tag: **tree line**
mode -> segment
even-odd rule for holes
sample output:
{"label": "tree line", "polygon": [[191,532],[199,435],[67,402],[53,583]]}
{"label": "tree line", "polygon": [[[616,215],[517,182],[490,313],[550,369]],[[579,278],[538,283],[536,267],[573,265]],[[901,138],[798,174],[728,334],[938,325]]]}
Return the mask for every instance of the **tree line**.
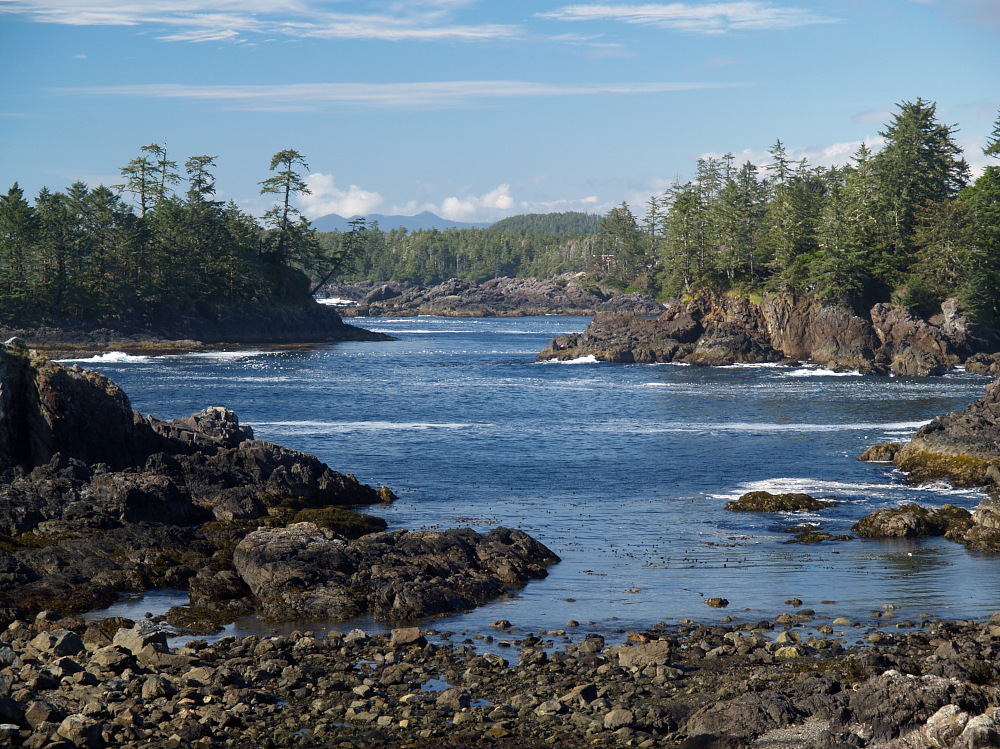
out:
{"label": "tree line", "polygon": [[[862,145],[846,167],[823,168],[790,159],[780,139],[769,151],[770,160],[762,169],[750,162],[737,166],[732,155],[698,160],[696,177],[650,199],[638,218],[624,202],[610,211],[602,221],[598,248],[588,259],[589,270],[611,282],[635,287],[667,297],[693,293],[705,289],[742,292],[789,291],[840,303],[863,304],[891,300],[931,313],[947,297],[957,297],[966,311],[985,324],[1000,323],[1000,167],[988,166],[974,182],[955,138],[956,128],[938,123],[935,104],[920,99],[902,103],[883,132],[884,145],[877,153]],[[1000,116],[983,152],[1000,158]]]}
{"label": "tree line", "polygon": [[260,182],[261,194],[276,196],[277,201],[261,223],[236,205],[215,200],[214,156],[193,156],[185,161],[186,189],[180,194],[173,190],[181,181],[178,166],[161,144],[142,146],[139,156],[121,169],[122,185],[90,187],[78,181],[61,193],[43,188],[31,203],[16,182],[0,200],[0,322],[29,324],[48,317],[79,317],[94,320],[153,315],[164,310],[196,310],[203,314],[215,307],[230,307],[250,303],[276,304],[299,303],[309,297],[309,280],[305,272],[337,260],[324,254],[311,227],[293,205],[294,196],[309,191],[296,170],[306,167],[303,157],[293,149],[278,152],[269,165],[273,174]]}
{"label": "tree line", "polygon": [[602,217],[576,212],[546,214],[528,214],[504,219],[487,228],[405,230],[401,228],[382,232],[376,222],[356,226],[350,233],[330,232],[319,235],[321,245],[334,253],[347,244],[352,248],[342,254],[350,258],[338,271],[341,280],[398,281],[429,285],[453,278],[480,281],[503,276],[516,276],[546,278],[563,273],[583,270],[602,222]]}

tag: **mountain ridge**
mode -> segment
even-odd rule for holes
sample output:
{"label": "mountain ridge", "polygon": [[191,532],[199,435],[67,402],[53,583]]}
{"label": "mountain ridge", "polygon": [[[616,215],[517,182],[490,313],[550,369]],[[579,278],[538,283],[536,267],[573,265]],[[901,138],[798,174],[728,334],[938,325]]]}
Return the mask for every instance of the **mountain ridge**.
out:
{"label": "mountain ridge", "polygon": [[351,230],[350,221],[359,218],[365,218],[369,224],[377,221],[380,229],[387,231],[399,228],[404,228],[410,231],[425,229],[439,229],[488,228],[494,222],[480,223],[453,221],[443,218],[429,211],[424,211],[413,216],[397,215],[372,214],[363,217],[357,215],[347,218],[334,213],[324,215],[312,220],[312,226],[319,232],[339,231],[343,232]]}

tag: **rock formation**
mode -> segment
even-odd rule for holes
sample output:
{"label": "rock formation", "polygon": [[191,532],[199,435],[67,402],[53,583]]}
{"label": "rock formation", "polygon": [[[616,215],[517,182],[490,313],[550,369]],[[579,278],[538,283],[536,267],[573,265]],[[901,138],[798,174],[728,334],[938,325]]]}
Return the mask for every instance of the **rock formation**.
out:
{"label": "rock formation", "polygon": [[905,445],[878,445],[868,449],[861,457],[870,460],[890,460],[916,484],[945,479],[956,486],[983,486],[991,490],[967,520],[966,511],[947,505],[936,511],[914,505],[879,511],[862,519],[854,529],[862,536],[902,536],[943,535],[976,550],[1000,550],[1000,497],[996,494],[1000,484],[1000,379],[987,386],[984,396],[964,409],[938,416],[918,430]]}
{"label": "rock formation", "polygon": [[808,360],[834,370],[856,370],[864,374],[895,374],[903,376],[925,376],[941,374],[975,353],[998,348],[997,337],[957,315],[955,303],[944,303],[942,315],[925,322],[904,308],[879,303],[865,317],[843,307],[831,306],[786,295],[767,296],[758,301],[732,295],[708,293],[674,305],[654,320],[625,315],[598,314],[583,333],[560,336],[538,355],[539,360],[594,356],[601,361],[648,363],[675,362],[699,365],[717,365]]}
{"label": "rock formation", "polygon": [[[560,314],[592,315],[601,310],[643,315],[658,315],[664,310],[663,305],[642,294],[624,294],[583,285],[575,275],[551,280],[501,277],[480,283],[458,279],[451,279],[431,287],[417,286],[400,283],[387,283],[374,286],[361,298],[356,307],[343,308],[343,314],[353,316],[413,315],[418,314],[457,317],[486,317]],[[326,290],[334,296],[353,294],[365,287],[336,286]]]}
{"label": "rock formation", "polygon": [[[294,565],[302,552],[290,538],[312,549],[319,537],[340,543],[387,527],[383,520],[341,509],[394,499],[388,488],[376,490],[330,468],[311,455],[256,439],[229,409],[209,408],[186,418],[165,422],[133,411],[126,394],[101,374],[55,363],[13,340],[0,348],[0,623],[55,604],[69,613],[109,603],[122,591],[139,591],[157,587],[191,588],[192,602],[217,619],[251,612],[258,607],[275,617],[277,608],[265,603],[289,592],[287,586],[269,592],[252,560],[266,553],[269,565]],[[357,546],[356,563],[376,584],[389,580],[403,604],[385,603],[384,610],[413,616],[476,605],[544,573],[544,566],[557,557],[521,532],[497,530],[483,537],[450,531],[466,542],[467,570],[441,563],[429,542],[420,563],[404,554],[373,551],[404,532]],[[284,611],[335,616],[380,609],[381,604],[323,609],[287,603]],[[446,592],[451,573],[471,574],[470,580],[455,581],[451,607],[444,607],[428,592],[436,587]],[[238,554],[243,570],[256,569],[252,585],[233,568],[234,549],[247,537]],[[422,535],[414,534],[398,546],[415,552]],[[310,537],[283,528],[312,528]],[[256,540],[282,538],[286,542],[255,544]]]}

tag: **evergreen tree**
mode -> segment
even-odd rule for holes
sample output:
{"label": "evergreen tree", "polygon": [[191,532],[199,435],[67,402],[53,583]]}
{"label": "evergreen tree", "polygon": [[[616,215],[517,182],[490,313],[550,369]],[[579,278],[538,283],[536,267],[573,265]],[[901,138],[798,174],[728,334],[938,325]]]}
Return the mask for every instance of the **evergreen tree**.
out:
{"label": "evergreen tree", "polygon": [[8,307],[14,314],[23,314],[30,304],[30,290],[28,284],[30,265],[33,259],[33,248],[38,234],[38,219],[35,211],[24,197],[22,190],[16,182],[5,195],[0,196],[0,296],[4,297]]}
{"label": "evergreen tree", "polygon": [[872,247],[876,269],[881,281],[891,288],[901,281],[914,253],[914,235],[918,214],[927,204],[953,198],[967,182],[969,169],[954,138],[954,128],[937,123],[935,104],[919,99],[915,102],[903,102],[897,105],[899,110],[885,131],[880,132],[887,144],[873,159],[878,185],[877,190],[883,205],[882,217],[888,229],[882,245]]}

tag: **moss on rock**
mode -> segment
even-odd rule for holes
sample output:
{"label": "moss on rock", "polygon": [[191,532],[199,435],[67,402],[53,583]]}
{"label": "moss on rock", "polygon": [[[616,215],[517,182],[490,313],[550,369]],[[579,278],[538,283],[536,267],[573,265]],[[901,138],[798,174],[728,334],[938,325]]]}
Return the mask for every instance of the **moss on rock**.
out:
{"label": "moss on rock", "polygon": [[744,494],[738,500],[727,502],[726,510],[736,512],[792,512],[813,511],[834,506],[834,503],[822,500],[818,500],[805,493],[785,493],[775,494],[765,491],[755,491]]}

